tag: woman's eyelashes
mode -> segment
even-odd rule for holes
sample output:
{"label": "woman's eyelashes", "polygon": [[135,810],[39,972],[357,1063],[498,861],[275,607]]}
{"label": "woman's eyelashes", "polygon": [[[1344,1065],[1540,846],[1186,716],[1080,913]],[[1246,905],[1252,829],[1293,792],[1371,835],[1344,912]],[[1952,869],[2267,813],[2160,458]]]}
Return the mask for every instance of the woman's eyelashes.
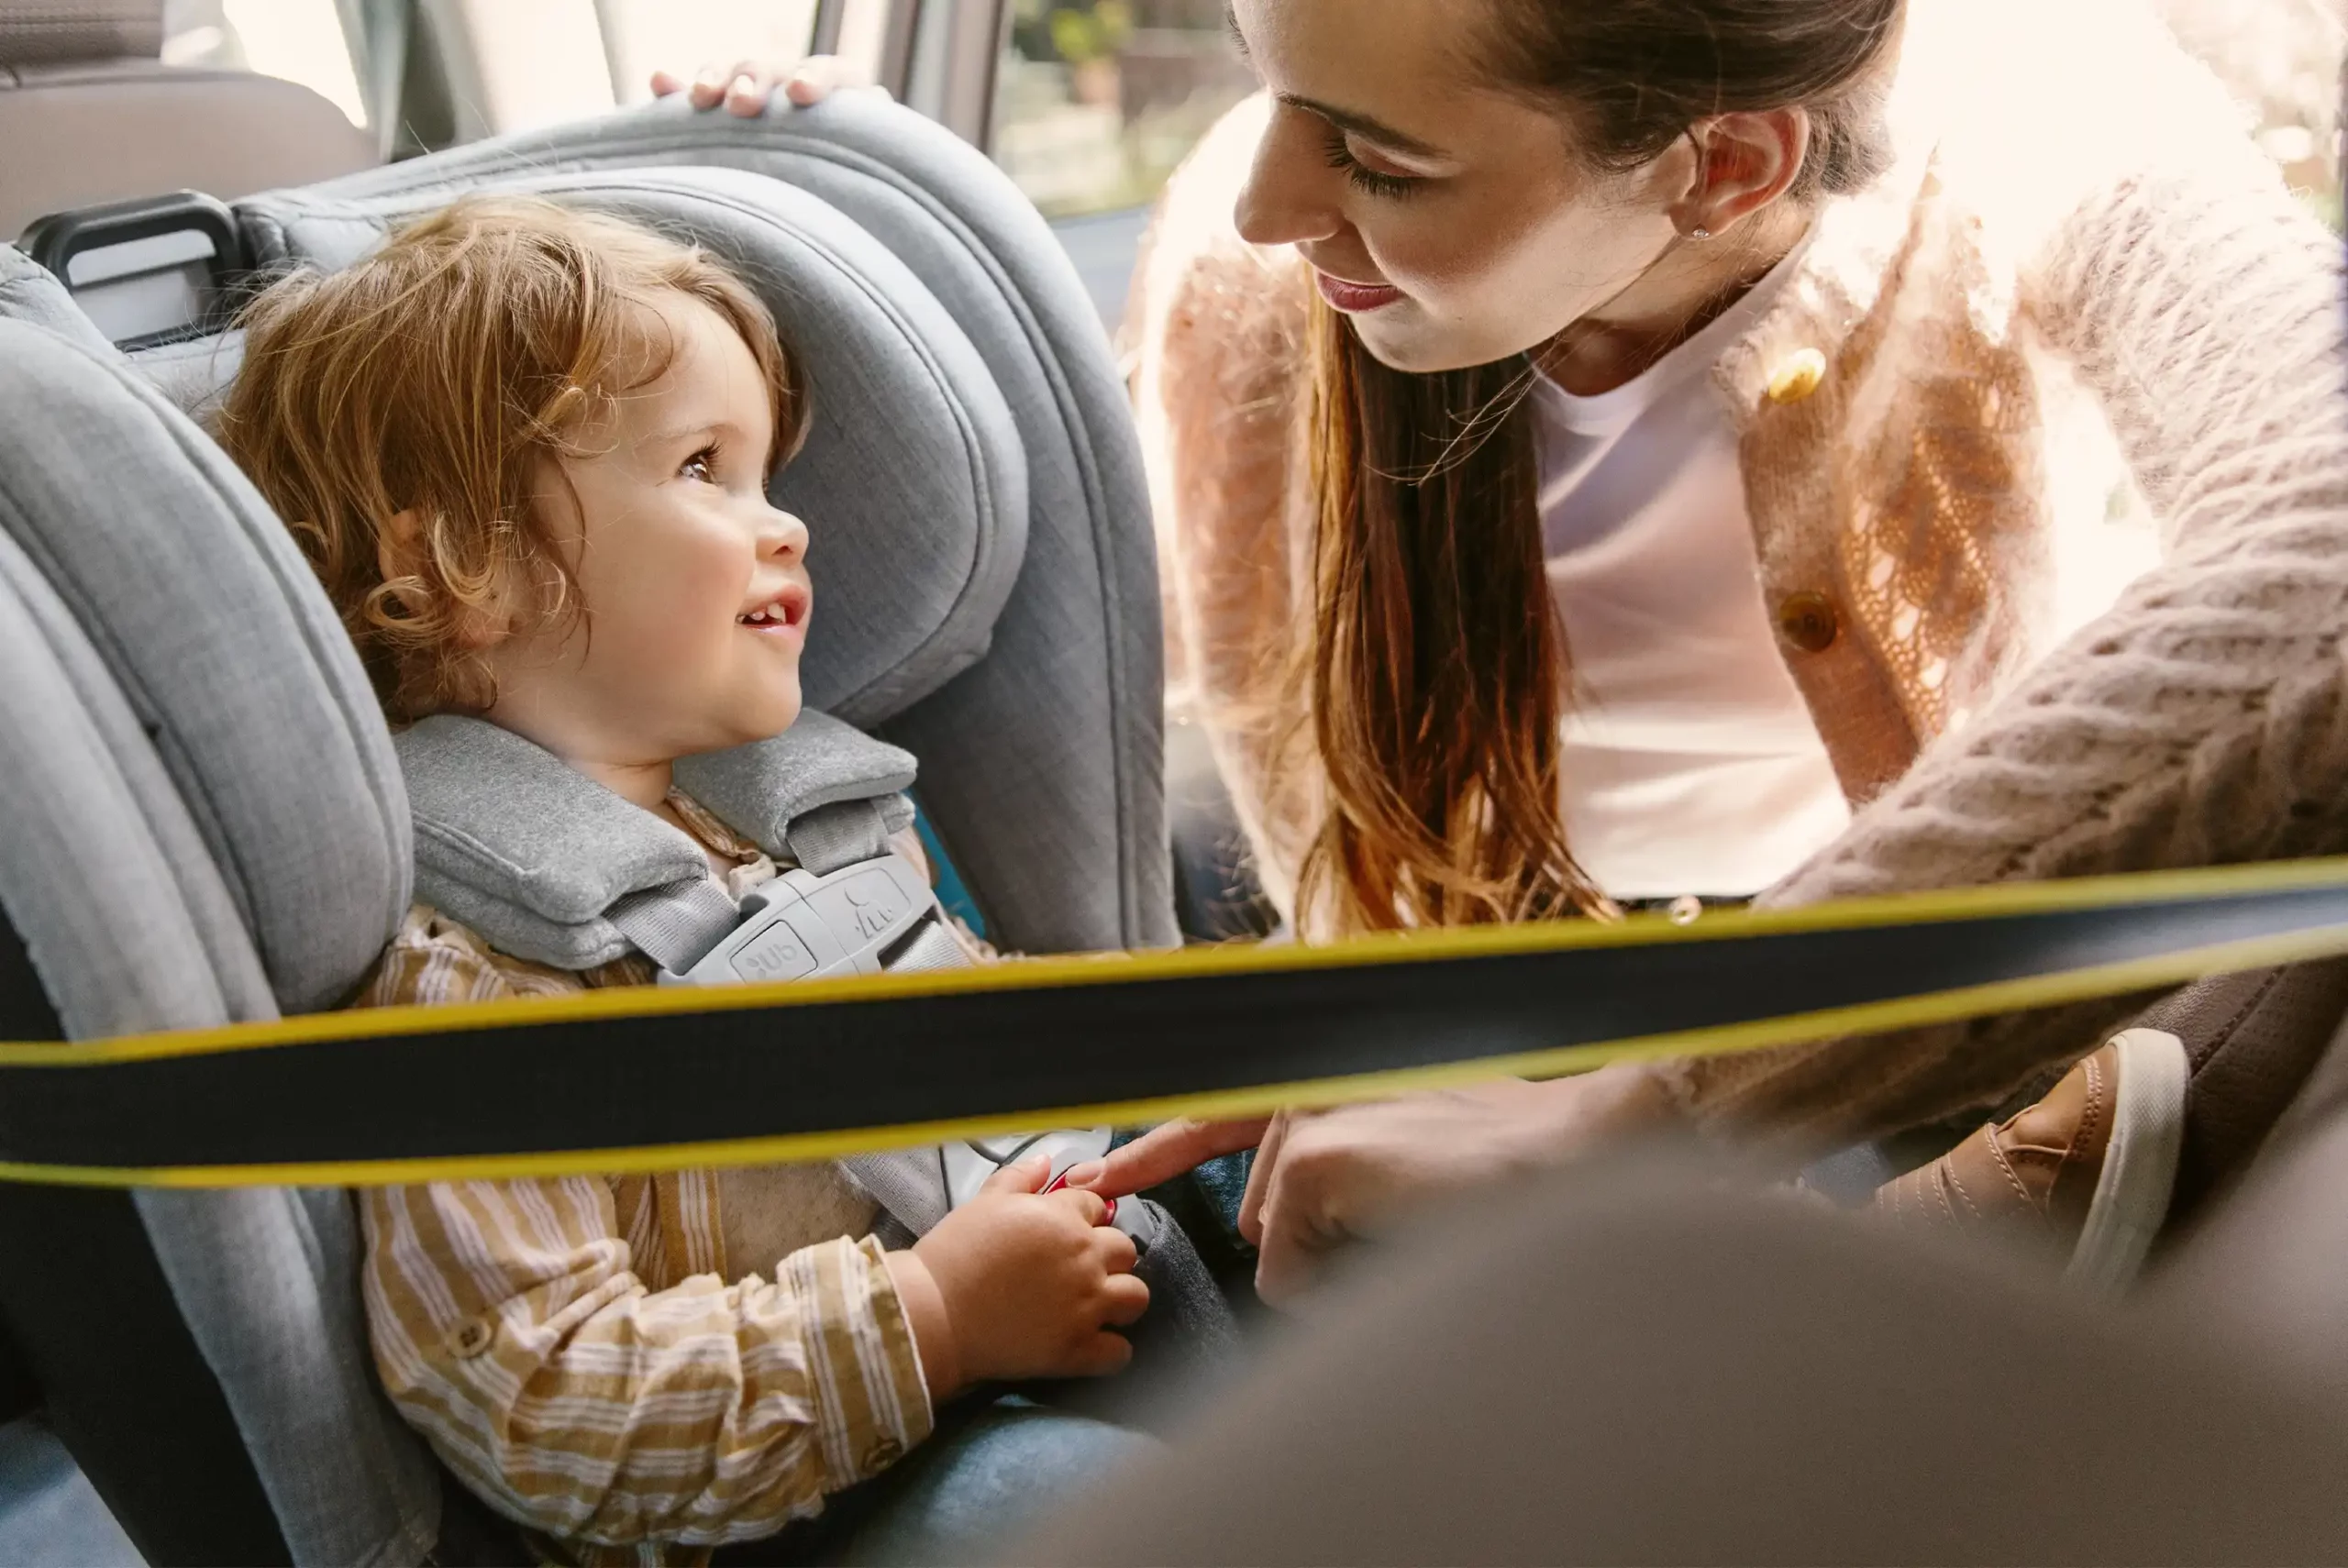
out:
{"label": "woman's eyelashes", "polygon": [[715,483],[717,464],[721,454],[717,446],[713,444],[701,448],[686,458],[678,470],[679,477],[704,483]]}
{"label": "woman's eyelashes", "polygon": [[1385,199],[1400,199],[1414,193],[1424,182],[1421,178],[1390,173],[1370,168],[1354,153],[1344,132],[1332,126],[1327,134],[1325,152],[1330,166],[1344,172],[1350,182],[1366,193]]}

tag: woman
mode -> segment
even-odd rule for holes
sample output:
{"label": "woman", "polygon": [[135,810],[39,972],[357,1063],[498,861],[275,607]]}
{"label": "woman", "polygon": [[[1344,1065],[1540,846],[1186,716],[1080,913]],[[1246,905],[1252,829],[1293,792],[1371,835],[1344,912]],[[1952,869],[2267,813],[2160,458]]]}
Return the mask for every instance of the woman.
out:
{"label": "woman", "polygon": [[[1232,19],[1268,92],[1220,127],[1170,188],[1139,299],[1141,417],[1156,450],[1175,647],[1271,896],[1301,936],[1566,913],[1680,894],[1800,903],[1836,896],[2312,853],[2348,845],[2348,745],[2338,638],[2348,579],[2338,248],[2249,142],[2218,85],[2136,9],[2086,0],[2029,11],[1998,0],[1235,0]],[[1988,1103],[2093,1045],[2113,1010],[2091,1005],[2016,1019],[1417,1099],[1273,1126],[1249,1195],[1275,1294],[1301,1280],[1318,1247],[1416,1199],[1660,1124],[1769,1133],[1812,1151]],[[2070,438],[2050,436],[2072,385],[2090,393],[2160,522],[2165,558],[2110,610],[2064,641],[2057,506],[2077,469]],[[1260,1124],[1168,1127],[1117,1156],[1098,1187],[1122,1191],[1257,1139]]]}

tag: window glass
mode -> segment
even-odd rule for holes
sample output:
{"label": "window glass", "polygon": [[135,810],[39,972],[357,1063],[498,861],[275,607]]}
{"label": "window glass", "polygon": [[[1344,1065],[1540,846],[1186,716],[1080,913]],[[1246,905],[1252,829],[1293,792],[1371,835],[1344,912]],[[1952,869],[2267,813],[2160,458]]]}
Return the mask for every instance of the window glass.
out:
{"label": "window glass", "polygon": [[1064,217],[1147,204],[1178,163],[1221,114],[1254,89],[1255,81],[1226,34],[1223,0],[1011,0],[1008,35],[998,74],[992,150],[999,164],[1047,215]]}
{"label": "window glass", "polygon": [[357,72],[336,0],[167,0],[162,59],[169,65],[249,71],[298,83],[325,97],[359,127],[368,123]]}
{"label": "window glass", "polygon": [[2291,182],[2336,226],[2341,223],[2339,113],[2342,85],[2342,62],[2348,32],[2336,0],[2149,0],[2186,44],[2212,67],[2243,105],[2264,148],[2281,165]]}

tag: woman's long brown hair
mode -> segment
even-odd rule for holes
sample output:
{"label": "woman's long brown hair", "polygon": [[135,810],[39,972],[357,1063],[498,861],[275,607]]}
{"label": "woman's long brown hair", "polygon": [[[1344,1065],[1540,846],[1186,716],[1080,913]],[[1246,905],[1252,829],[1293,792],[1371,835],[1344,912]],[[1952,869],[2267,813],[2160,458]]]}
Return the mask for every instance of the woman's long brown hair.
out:
{"label": "woman's long brown hair", "polygon": [[[1288,677],[1316,744],[1279,748],[1285,766],[1316,770],[1324,807],[1301,864],[1296,899],[1300,926],[1314,934],[1514,921],[1600,911],[1608,906],[1575,863],[1559,817],[1560,727],[1568,665],[1544,563],[1529,356],[1435,375],[1398,372],[1373,359],[1344,317],[1313,300],[1311,480],[1317,501],[1311,635],[1300,640]],[[1506,87],[1557,107],[1599,164],[1632,168],[1658,155],[1705,116],[1803,106],[1813,119],[1812,154],[1790,193],[1798,200],[1864,187],[1888,162],[1877,70],[1897,33],[1904,0],[1490,0],[1488,57]]]}
{"label": "woman's long brown hair", "polygon": [[1523,360],[1434,375],[1396,373],[1370,358],[1344,317],[1316,299],[1313,305],[1312,480],[1320,505],[1312,567],[1315,628],[1301,664],[1328,806],[1301,868],[1297,903],[1339,932],[1542,919],[1592,909],[1595,897],[1570,856],[1557,813],[1563,639],[1547,587],[1537,506],[1534,431],[1518,406],[1530,370]]}

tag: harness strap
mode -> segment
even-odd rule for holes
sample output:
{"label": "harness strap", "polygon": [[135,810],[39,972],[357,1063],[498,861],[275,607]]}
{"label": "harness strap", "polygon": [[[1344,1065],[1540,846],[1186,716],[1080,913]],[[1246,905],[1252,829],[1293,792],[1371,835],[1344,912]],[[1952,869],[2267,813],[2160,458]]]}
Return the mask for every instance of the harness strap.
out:
{"label": "harness strap", "polygon": [[742,914],[735,900],[713,879],[706,877],[641,890],[623,898],[607,911],[605,918],[626,940],[669,972],[688,973],[741,923]]}
{"label": "harness strap", "polygon": [[940,918],[923,925],[887,969],[889,973],[900,975],[945,971],[966,966],[969,961],[969,955],[947,930]]}
{"label": "harness strap", "polygon": [[858,800],[834,803],[802,814],[791,822],[784,834],[792,856],[803,868],[822,878],[852,864],[875,859],[889,852],[889,829],[879,801]]}

